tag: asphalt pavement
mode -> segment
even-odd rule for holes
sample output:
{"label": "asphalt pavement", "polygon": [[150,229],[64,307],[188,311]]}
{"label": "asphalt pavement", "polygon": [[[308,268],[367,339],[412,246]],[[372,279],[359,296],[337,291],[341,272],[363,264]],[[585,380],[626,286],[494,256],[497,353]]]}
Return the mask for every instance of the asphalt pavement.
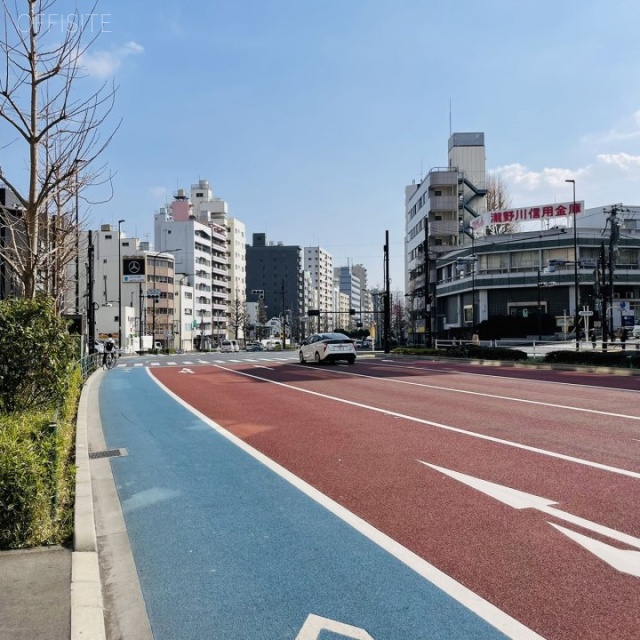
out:
{"label": "asphalt pavement", "polygon": [[76,451],[77,477],[75,526],[73,548],[59,546],[0,552],[0,640],[117,640],[152,640],[152,634],[114,481],[102,431],[98,391],[104,371],[98,371],[88,380],[83,389],[79,406]]}

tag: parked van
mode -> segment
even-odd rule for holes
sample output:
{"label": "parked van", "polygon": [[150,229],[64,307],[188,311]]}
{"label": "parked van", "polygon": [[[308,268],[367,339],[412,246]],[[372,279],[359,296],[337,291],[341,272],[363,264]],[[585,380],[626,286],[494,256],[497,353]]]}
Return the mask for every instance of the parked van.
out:
{"label": "parked van", "polygon": [[640,320],[638,320],[635,325],[634,325],[632,330],[631,335],[634,338],[640,339]]}
{"label": "parked van", "polygon": [[221,344],[220,351],[223,353],[235,352],[239,352],[240,350],[237,340],[223,340]]}

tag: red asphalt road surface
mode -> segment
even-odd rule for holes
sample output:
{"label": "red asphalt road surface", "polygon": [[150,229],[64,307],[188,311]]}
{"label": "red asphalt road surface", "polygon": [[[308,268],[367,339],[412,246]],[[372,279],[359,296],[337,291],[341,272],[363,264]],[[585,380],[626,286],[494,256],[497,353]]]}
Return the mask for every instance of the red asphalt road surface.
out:
{"label": "red asphalt road surface", "polygon": [[[640,578],[615,568],[549,524],[556,524],[617,549],[631,550],[637,564],[640,549],[535,509],[515,509],[426,465],[421,461],[549,499],[559,511],[640,538],[640,379],[564,372],[474,367],[406,359],[392,362],[361,359],[354,367],[277,364],[267,367],[250,364],[192,367],[193,374],[179,373],[179,368],[153,369],[153,375],[185,401],[240,438],[502,610],[546,638],[557,640],[630,640],[640,638]],[[596,468],[580,461],[607,465],[614,469]],[[509,443],[525,444],[537,451],[518,448]],[[475,434],[498,438],[500,442],[478,438]],[[552,453],[578,459],[553,458]]]}

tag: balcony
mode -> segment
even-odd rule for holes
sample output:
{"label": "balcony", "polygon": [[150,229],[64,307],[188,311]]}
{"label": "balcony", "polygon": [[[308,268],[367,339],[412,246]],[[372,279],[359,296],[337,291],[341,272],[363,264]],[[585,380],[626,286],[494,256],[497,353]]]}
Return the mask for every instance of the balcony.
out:
{"label": "balcony", "polygon": [[459,232],[459,226],[457,221],[451,220],[439,220],[435,221],[430,221],[429,226],[429,234],[432,236],[456,236]]}
{"label": "balcony", "polygon": [[430,187],[446,186],[457,185],[459,176],[457,169],[453,169],[449,167],[443,168],[435,168],[431,169],[428,175],[428,183]]}
{"label": "balcony", "polygon": [[457,196],[453,195],[445,195],[435,196],[436,195],[430,197],[428,202],[430,211],[453,211],[457,214],[459,203]]}

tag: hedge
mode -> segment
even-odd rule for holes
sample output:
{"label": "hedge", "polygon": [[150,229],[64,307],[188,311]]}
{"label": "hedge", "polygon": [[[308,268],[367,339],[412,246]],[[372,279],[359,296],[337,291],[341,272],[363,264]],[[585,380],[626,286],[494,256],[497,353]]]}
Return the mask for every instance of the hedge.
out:
{"label": "hedge", "polygon": [[13,299],[0,301],[0,319],[3,329],[0,333],[0,549],[8,549],[66,543],[72,535],[75,476],[74,458],[75,426],[78,401],[82,380],[80,368],[74,357],[74,343],[68,334],[65,321],[55,315],[53,303],[48,297],[35,300]]}

